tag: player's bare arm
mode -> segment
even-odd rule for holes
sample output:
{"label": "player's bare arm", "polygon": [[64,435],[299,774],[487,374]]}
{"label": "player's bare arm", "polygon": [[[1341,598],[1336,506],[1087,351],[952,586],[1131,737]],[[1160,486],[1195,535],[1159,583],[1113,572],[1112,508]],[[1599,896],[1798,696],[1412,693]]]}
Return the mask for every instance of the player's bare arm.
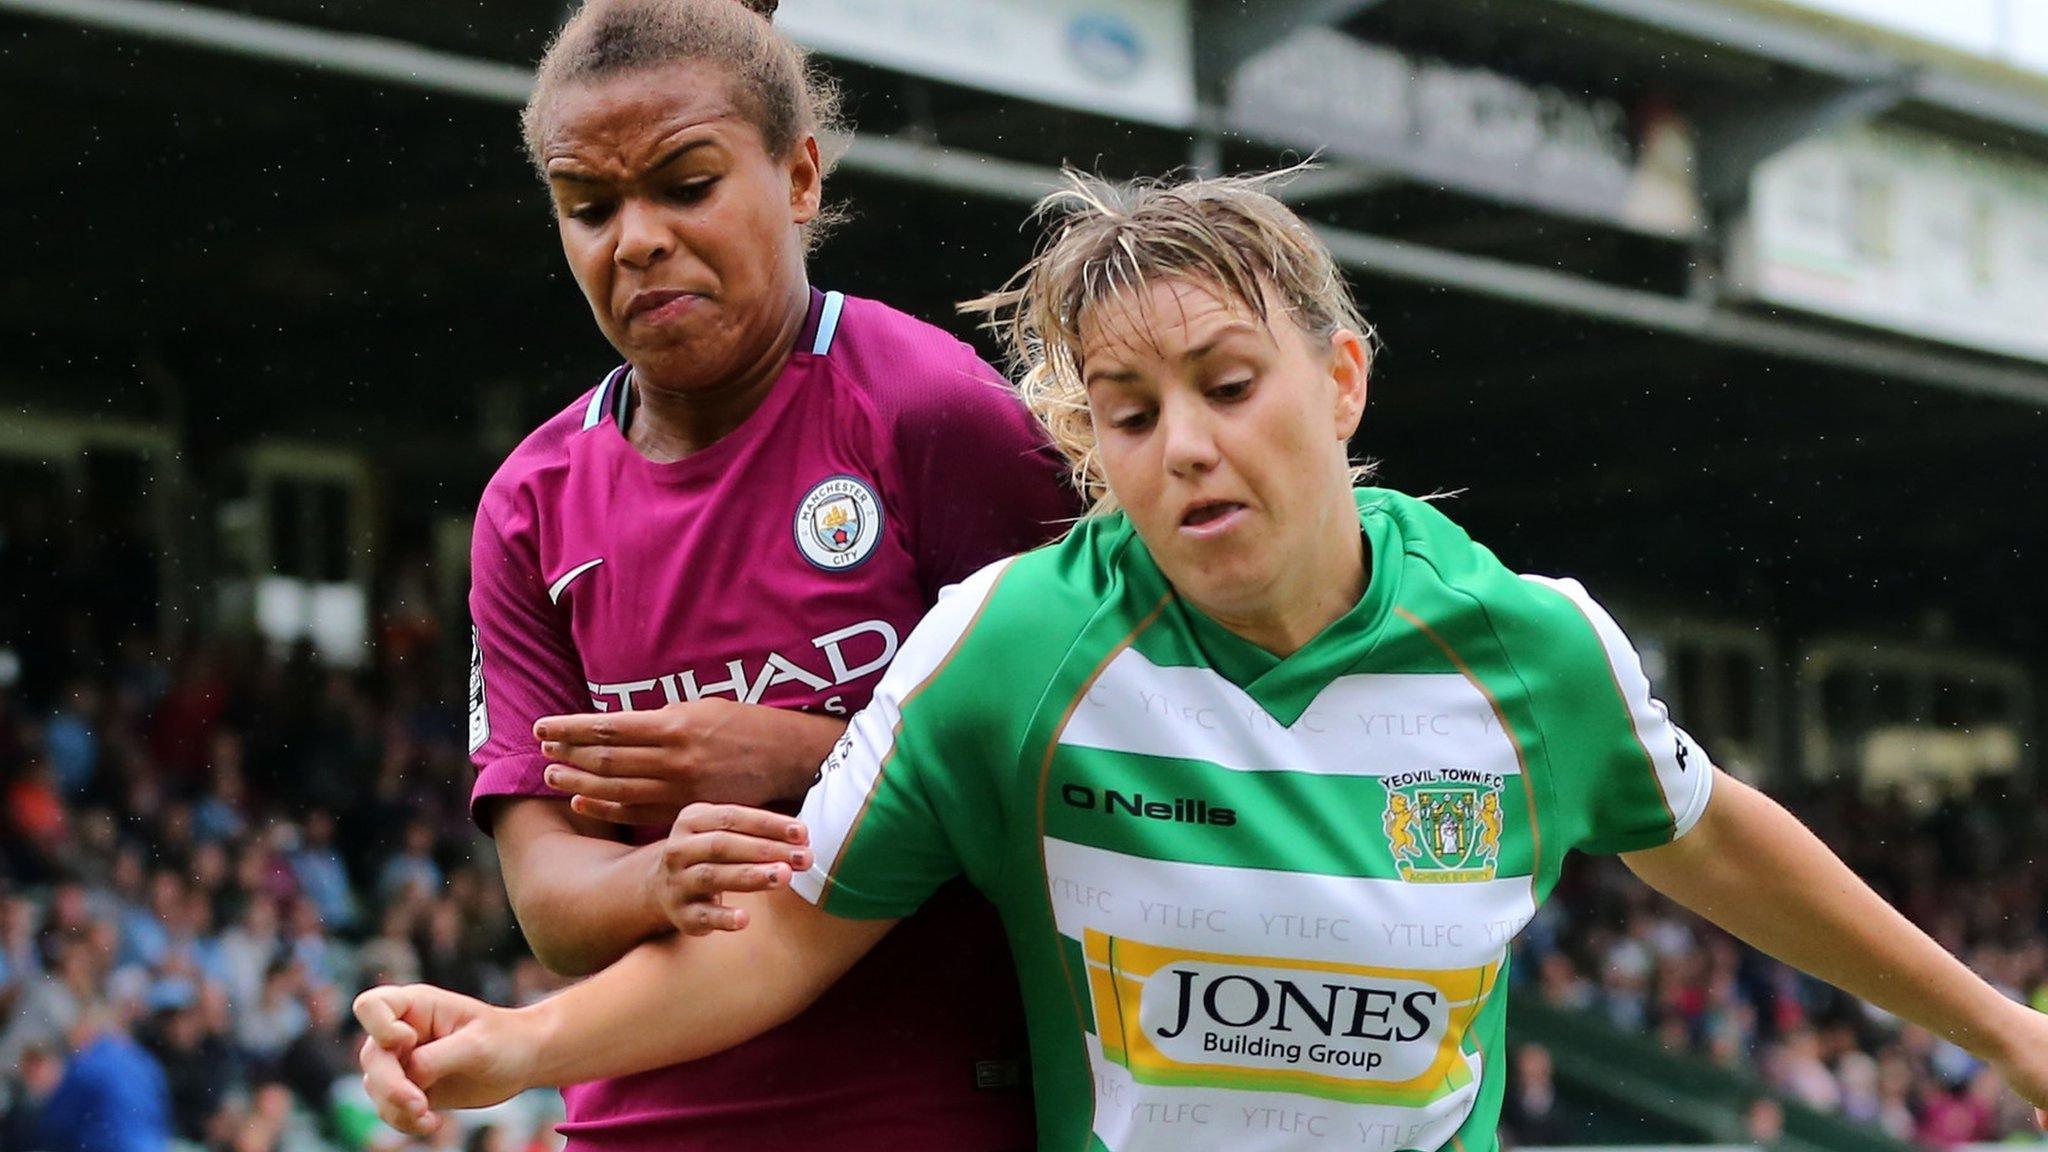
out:
{"label": "player's bare arm", "polygon": [[495,801],[491,828],[512,909],[535,957],[552,972],[568,976],[586,976],[621,958],[636,945],[669,930],[655,887],[662,864],[660,842],[634,848],[615,839],[616,826],[574,812],[565,800],[542,797],[517,797]]}
{"label": "player's bare arm", "polygon": [[[676,866],[659,842],[635,848],[615,840],[617,825],[670,825],[684,807],[705,797],[751,804],[802,793],[845,726],[839,719],[709,698],[645,712],[554,716],[536,722],[535,735],[544,754],[558,762],[549,769],[549,785],[574,795],[569,802],[540,798],[504,801],[492,826],[514,911],[537,958],[558,974],[584,976],[616,961],[639,943],[669,930],[671,918],[664,909],[665,875]],[[738,886],[741,876],[725,890],[755,890]]]}
{"label": "player's bare arm", "polygon": [[1689,834],[1665,846],[1623,856],[1629,867],[1650,886],[1771,955],[1942,1036],[1994,1065],[2015,1091],[2039,1108],[2048,1104],[2048,1017],[2004,997],[1878,896],[1799,821],[1768,796],[1724,774],[1717,780],[1705,814]]}
{"label": "player's bare arm", "polygon": [[382,986],[359,995],[354,1008],[369,1038],[361,1052],[367,1086],[382,1118],[402,1131],[422,1136],[441,1126],[438,1110],[486,1106],[533,1087],[559,1086],[618,1076],[708,1056],[765,1032],[799,1014],[886,934],[895,921],[843,919],[829,915],[785,889],[734,899],[746,911],[749,929],[689,941],[675,935],[641,946],[598,975],[540,1003],[517,1009],[502,1008],[428,985]]}
{"label": "player's bare arm", "polygon": [[701,801],[755,805],[801,797],[845,727],[844,719],[708,697],[652,710],[543,717],[533,732],[549,761],[548,784],[573,795],[572,808],[580,815],[626,825],[669,825],[686,805]]}

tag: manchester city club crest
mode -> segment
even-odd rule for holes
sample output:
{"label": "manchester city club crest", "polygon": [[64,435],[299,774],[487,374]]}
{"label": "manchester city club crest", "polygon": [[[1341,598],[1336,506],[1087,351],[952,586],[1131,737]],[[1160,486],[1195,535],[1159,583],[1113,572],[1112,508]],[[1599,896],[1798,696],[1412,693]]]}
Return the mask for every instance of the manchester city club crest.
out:
{"label": "manchester city club crest", "polygon": [[1386,779],[1387,805],[1382,824],[1401,880],[1419,883],[1467,883],[1494,879],[1501,840],[1503,777],[1459,768],[1402,773]]}
{"label": "manchester city club crest", "polygon": [[883,517],[880,503],[873,489],[864,480],[842,474],[813,485],[800,504],[794,524],[795,541],[805,558],[814,566],[829,571],[844,571],[863,563],[881,539]]}

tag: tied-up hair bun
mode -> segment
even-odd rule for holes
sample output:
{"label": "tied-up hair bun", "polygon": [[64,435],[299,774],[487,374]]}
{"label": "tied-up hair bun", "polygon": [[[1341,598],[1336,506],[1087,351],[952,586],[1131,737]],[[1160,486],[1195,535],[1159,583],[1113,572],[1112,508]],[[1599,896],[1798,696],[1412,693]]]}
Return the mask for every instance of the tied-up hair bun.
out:
{"label": "tied-up hair bun", "polygon": [[780,0],[739,0],[743,5],[763,18],[772,21],[779,6]]}

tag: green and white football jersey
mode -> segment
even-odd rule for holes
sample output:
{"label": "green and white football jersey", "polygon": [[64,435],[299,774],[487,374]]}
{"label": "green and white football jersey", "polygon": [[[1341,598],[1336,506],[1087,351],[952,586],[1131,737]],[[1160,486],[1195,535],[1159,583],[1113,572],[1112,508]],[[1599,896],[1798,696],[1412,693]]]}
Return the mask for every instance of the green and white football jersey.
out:
{"label": "green and white football jersey", "polygon": [[854,917],[903,917],[950,877],[963,874],[996,904],[1007,926],[1027,1006],[1042,1148],[1062,1150],[1493,1149],[1501,1100],[1507,947],[1554,885],[1564,852],[1644,849],[1682,836],[1706,807],[1714,769],[1691,739],[1666,718],[1620,629],[1574,582],[1517,577],[1431,505],[1387,490],[1356,493],[1373,568],[1362,602],[1296,653],[1281,660],[1230,633],[1176,596],[1123,516],[1083,522],[1063,542],[991,567],[949,592],[907,640],[868,707],[856,717],[803,807],[819,862],[795,886],[832,913]]}

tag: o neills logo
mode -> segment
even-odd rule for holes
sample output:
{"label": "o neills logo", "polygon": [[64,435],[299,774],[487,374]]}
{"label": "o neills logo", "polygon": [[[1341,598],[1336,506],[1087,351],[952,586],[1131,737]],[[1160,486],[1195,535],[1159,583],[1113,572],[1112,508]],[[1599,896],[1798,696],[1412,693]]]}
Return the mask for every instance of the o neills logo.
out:
{"label": "o neills logo", "polygon": [[1294,1093],[1347,1102],[1420,1107],[1459,1089],[1473,1078],[1460,1046],[1482,996],[1497,975],[1497,962],[1475,968],[1440,970],[1382,968],[1287,958],[1233,956],[1158,945],[1085,929],[1083,939],[1093,1011],[1105,1060],[1124,1066],[1138,1083]]}
{"label": "o neills logo", "polygon": [[1137,792],[1125,793],[1112,789],[1097,790],[1081,784],[1066,784],[1061,789],[1062,800],[1071,807],[1087,810],[1098,810],[1113,816],[1126,816],[1159,821],[1227,827],[1237,824],[1237,815],[1234,809],[1215,806],[1200,798],[1175,797],[1170,800]]}

